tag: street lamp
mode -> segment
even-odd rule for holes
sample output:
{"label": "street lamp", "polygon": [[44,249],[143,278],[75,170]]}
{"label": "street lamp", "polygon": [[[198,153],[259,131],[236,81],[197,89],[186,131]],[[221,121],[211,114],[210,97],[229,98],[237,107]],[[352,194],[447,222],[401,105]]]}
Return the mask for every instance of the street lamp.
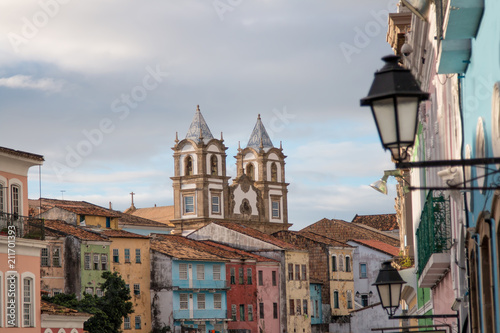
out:
{"label": "street lamp", "polygon": [[383,262],[375,283],[372,284],[377,287],[377,289],[381,302],[382,306],[386,311],[388,313],[389,317],[393,317],[400,304],[401,293],[403,284],[407,283],[402,279],[402,278],[396,269],[391,265],[391,260]]}
{"label": "street lamp", "polygon": [[361,99],[361,106],[370,106],[384,150],[390,150],[394,160],[398,162],[403,162],[408,156],[407,150],[414,144],[418,121],[417,122],[418,110],[420,102],[429,98],[429,94],[421,90],[416,80],[409,69],[406,69],[399,64],[400,56],[390,55],[381,58],[386,63],[384,67],[375,73],[375,77],[367,97]]}

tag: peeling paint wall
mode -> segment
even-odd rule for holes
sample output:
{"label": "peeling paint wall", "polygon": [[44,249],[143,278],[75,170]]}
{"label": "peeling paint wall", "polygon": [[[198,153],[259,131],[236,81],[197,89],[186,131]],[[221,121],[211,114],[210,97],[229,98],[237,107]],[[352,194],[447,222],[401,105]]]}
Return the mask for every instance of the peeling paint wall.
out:
{"label": "peeling paint wall", "polygon": [[74,293],[80,299],[81,281],[81,244],[80,240],[72,236],[67,236],[65,240],[64,252],[65,272],[64,276],[65,278],[65,286],[64,293],[70,294]]}
{"label": "peeling paint wall", "polygon": [[[41,289],[50,293],[50,295],[57,291],[64,293],[65,289],[65,237],[60,239],[52,239],[48,240],[48,266],[40,266],[41,282]],[[54,253],[55,249],[59,249],[59,261],[60,265],[54,265]]]}
{"label": "peeling paint wall", "polygon": [[151,313],[152,329],[159,329],[164,326],[170,326],[172,329],[174,325],[173,312],[173,302],[172,279],[172,259],[165,255],[155,251],[150,251],[150,257],[151,263],[150,267],[151,281],[150,289],[151,307]]}

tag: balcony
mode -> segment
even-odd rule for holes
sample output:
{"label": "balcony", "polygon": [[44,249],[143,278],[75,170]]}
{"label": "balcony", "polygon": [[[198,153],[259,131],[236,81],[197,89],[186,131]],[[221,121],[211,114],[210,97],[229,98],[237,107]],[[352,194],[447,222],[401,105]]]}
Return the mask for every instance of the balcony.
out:
{"label": "balcony", "polygon": [[196,310],[174,310],[173,312],[174,320],[197,320],[204,319],[208,320],[213,319],[227,319],[227,311],[219,309],[212,309],[200,310],[194,309]]}
{"label": "balcony", "polygon": [[418,262],[419,284],[420,287],[433,287],[450,267],[450,258],[449,251],[451,248],[451,231],[450,216],[449,199],[440,194],[435,193],[431,191],[428,195],[422,212],[419,226],[416,233],[417,239]]}
{"label": "balcony", "polygon": [[42,219],[34,219],[30,217],[22,216],[15,214],[11,214],[3,212],[0,212],[0,235],[12,235],[11,233],[9,234],[9,230],[13,230],[16,237],[21,238],[39,239],[41,240],[45,239],[44,234],[44,224]]}
{"label": "balcony", "polygon": [[229,289],[228,284],[226,280],[199,280],[193,279],[189,280],[173,279],[173,287],[179,289],[191,289],[208,290],[225,289]]}

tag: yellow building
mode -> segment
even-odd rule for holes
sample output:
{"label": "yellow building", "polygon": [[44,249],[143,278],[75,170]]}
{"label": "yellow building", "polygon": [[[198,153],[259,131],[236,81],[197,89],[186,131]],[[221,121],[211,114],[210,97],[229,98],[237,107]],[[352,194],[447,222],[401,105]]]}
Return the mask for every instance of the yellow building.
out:
{"label": "yellow building", "polygon": [[134,313],[125,319],[121,329],[128,332],[139,332],[148,333],[152,330],[151,321],[150,280],[150,241],[149,237],[132,233],[122,230],[117,230],[107,229],[100,232],[112,241],[110,250],[111,260],[111,272],[118,272],[129,286],[132,298]]}
{"label": "yellow building", "polygon": [[286,300],[287,322],[287,333],[301,332],[310,333],[311,329],[310,311],[311,311],[310,299],[309,276],[309,253],[304,250],[295,250],[287,249],[285,252],[285,262],[286,274],[285,278],[286,284]]}
{"label": "yellow building", "polygon": [[338,247],[332,250],[331,255],[330,287],[331,293],[330,301],[331,303],[332,316],[344,316],[348,315],[350,311],[354,310],[354,288],[353,265],[353,248],[344,247]]}

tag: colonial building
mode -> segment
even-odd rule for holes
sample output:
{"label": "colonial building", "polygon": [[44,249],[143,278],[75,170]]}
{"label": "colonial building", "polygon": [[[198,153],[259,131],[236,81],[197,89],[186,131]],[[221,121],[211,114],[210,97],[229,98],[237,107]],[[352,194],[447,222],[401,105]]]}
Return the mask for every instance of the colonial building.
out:
{"label": "colonial building", "polygon": [[242,149],[239,146],[237,156],[237,175],[230,186],[226,170],[226,148],[222,135],[220,139],[214,138],[198,107],[185,139],[180,141],[176,138],[174,148],[174,177],[172,177],[174,194],[174,217],[171,221],[175,226],[176,231],[185,234],[216,220],[236,222],[247,225],[267,233],[288,229],[287,194],[287,184],[285,180],[285,156],[280,148],[275,148],[259,116],[246,147]]}

